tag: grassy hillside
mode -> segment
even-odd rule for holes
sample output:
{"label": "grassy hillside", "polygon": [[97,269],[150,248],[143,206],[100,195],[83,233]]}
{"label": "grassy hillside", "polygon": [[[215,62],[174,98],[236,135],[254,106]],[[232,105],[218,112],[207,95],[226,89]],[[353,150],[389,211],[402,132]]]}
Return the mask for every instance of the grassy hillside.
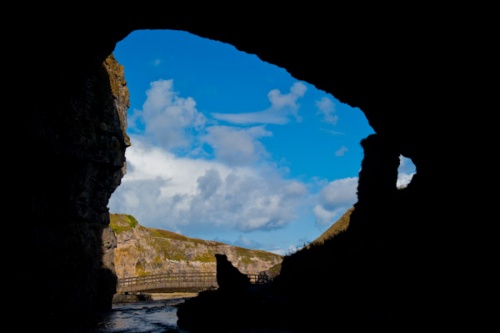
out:
{"label": "grassy hillside", "polygon": [[355,207],[353,207],[348,210],[334,223],[322,234],[316,239],[307,246],[308,247],[315,245],[319,245],[324,243],[328,239],[333,237],[348,228],[350,221],[350,217]]}
{"label": "grassy hillside", "polygon": [[[277,277],[281,270],[282,256],[273,253],[260,250],[255,250],[229,245],[219,242],[187,237],[177,233],[165,230],[145,227],[139,224],[134,216],[125,214],[110,214],[110,226],[116,234],[119,241],[119,249],[114,253],[120,262],[135,261],[134,275],[147,275],[152,273],[149,267],[153,265],[160,266],[166,262],[173,261],[189,264],[196,262],[215,265],[215,253],[227,252],[232,258],[233,263],[241,268],[251,264],[257,260],[263,262],[275,263],[266,270],[271,277]],[[305,251],[317,245],[321,245],[327,240],[337,235],[348,228],[351,214],[355,208],[353,207],[348,210],[320,236],[302,249],[296,252]],[[126,238],[138,238],[137,242],[125,248],[122,240],[124,233],[129,233]]]}
{"label": "grassy hillside", "polygon": [[[346,230],[349,226],[351,213],[354,211],[354,206],[348,210],[334,223],[322,234],[319,237],[303,248],[297,251],[298,252],[304,251],[312,247],[323,244],[327,240],[333,237]],[[269,268],[270,276],[274,277],[278,276],[281,270],[281,263]]]}
{"label": "grassy hillside", "polygon": [[115,267],[119,277],[148,275],[160,272],[184,270],[188,269],[215,270],[215,253],[225,253],[232,263],[244,273],[256,273],[268,269],[276,264],[281,262],[283,257],[277,254],[265,251],[249,249],[214,241],[188,237],[170,231],[142,226],[133,216],[125,214],[110,214],[110,225],[117,238],[117,247],[115,251]]}

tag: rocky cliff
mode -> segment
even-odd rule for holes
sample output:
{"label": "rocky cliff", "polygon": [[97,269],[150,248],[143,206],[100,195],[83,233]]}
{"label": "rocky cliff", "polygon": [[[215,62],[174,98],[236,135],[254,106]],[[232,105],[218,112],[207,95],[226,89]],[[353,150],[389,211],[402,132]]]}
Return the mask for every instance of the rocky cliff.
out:
{"label": "rocky cliff", "polygon": [[133,277],[161,273],[183,272],[193,270],[211,272],[216,272],[216,259],[215,254],[225,254],[230,262],[241,272],[247,274],[254,274],[268,270],[272,267],[281,263],[283,257],[277,254],[264,251],[247,249],[218,242],[187,237],[176,233],[164,230],[144,227],[131,215],[119,214],[110,214],[110,225],[117,237],[117,245],[114,251],[116,275],[120,278]]}
{"label": "rocky cliff", "polygon": [[[96,66],[92,74],[81,80],[79,88],[62,98],[70,84],[62,80],[60,88],[53,86],[52,93],[39,96],[37,105],[30,109],[36,114],[34,121],[26,120],[26,124],[39,123],[35,128],[27,129],[27,140],[33,141],[28,153],[37,165],[22,178],[34,188],[27,191],[31,197],[26,201],[32,203],[30,214],[24,221],[21,227],[16,227],[13,233],[22,233],[27,247],[23,253],[30,255],[7,265],[14,274],[11,279],[20,285],[14,289],[36,294],[30,305],[37,309],[29,319],[46,323],[55,324],[78,321],[93,318],[96,311],[110,310],[113,295],[116,291],[116,276],[113,270],[113,252],[115,244],[110,234],[109,223],[108,201],[112,193],[119,185],[124,174],[125,152],[130,140],[125,132],[128,103],[128,90],[123,74],[123,66],[117,63],[113,56],[109,55]],[[46,106],[51,110],[43,116],[35,111]],[[31,296],[21,294],[13,297],[24,301]],[[68,72],[78,66],[61,66]],[[68,313],[61,318],[55,318],[55,313]],[[48,73],[39,77],[53,76]],[[50,85],[45,82],[40,86]]]}

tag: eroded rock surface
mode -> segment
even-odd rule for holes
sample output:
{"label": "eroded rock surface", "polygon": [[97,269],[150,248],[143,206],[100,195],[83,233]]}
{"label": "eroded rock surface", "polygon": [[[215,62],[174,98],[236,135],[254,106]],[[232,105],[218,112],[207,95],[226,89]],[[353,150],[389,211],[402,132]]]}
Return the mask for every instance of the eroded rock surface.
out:
{"label": "eroded rock surface", "polygon": [[134,277],[155,274],[176,273],[193,271],[216,272],[216,253],[225,254],[230,261],[244,274],[256,274],[268,270],[282,262],[283,256],[264,251],[247,249],[213,241],[191,238],[169,231],[158,229],[147,228],[139,224],[132,215],[121,214],[111,214],[111,226],[115,231],[117,239],[117,244],[114,254],[115,267],[118,278]]}

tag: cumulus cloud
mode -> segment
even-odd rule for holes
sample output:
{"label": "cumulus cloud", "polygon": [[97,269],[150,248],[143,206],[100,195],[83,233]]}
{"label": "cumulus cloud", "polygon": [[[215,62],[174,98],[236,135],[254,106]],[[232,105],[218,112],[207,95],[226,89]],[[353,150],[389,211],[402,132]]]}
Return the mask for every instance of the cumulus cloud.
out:
{"label": "cumulus cloud", "polygon": [[352,177],[331,181],[333,182],[328,183],[319,193],[319,203],[313,208],[313,212],[316,219],[316,223],[321,226],[329,225],[336,221],[344,213],[356,203],[357,199],[356,190],[357,192],[358,178],[356,177]]}
{"label": "cumulus cloud", "polygon": [[139,123],[144,123],[144,136],[148,138],[153,142],[168,149],[189,147],[193,139],[192,132],[202,129],[205,125],[206,121],[206,117],[196,109],[196,102],[190,97],[184,98],[179,96],[179,94],[173,90],[173,80],[160,80],[150,83],[150,89],[146,92],[147,98],[143,106],[143,110],[135,110],[135,117],[130,125],[135,127]]}
{"label": "cumulus cloud", "polygon": [[268,97],[271,102],[273,108],[276,109],[282,108],[286,106],[296,107],[296,102],[298,98],[303,96],[307,89],[303,83],[297,82],[292,85],[289,94],[283,94],[277,89],[272,90],[268,93]]}
{"label": "cumulus cloud", "polygon": [[318,109],[318,113],[322,115],[322,121],[323,121],[330,124],[335,125],[337,124],[339,117],[334,113],[336,112],[334,103],[331,99],[327,97],[324,97],[318,101],[316,101],[316,105]]}
{"label": "cumulus cloud", "polygon": [[275,171],[268,169],[264,172],[246,167],[230,167],[218,161],[212,161],[180,158],[158,147],[154,147],[145,143],[139,138],[135,138],[134,143],[126,152],[128,170],[120,186],[113,195],[109,204],[110,210],[134,215],[142,224],[168,230],[181,232],[206,228],[210,226],[221,227],[243,231],[281,229],[296,218],[296,212],[307,192],[306,186],[300,182],[284,179]]}
{"label": "cumulus cloud", "polygon": [[256,124],[285,124],[289,122],[291,117],[295,118],[295,121],[300,122],[302,119],[298,112],[300,105],[297,100],[305,95],[307,88],[302,82],[297,82],[292,85],[288,94],[283,94],[277,89],[271,90],[268,94],[268,98],[271,104],[270,108],[263,111],[252,112],[248,113],[234,113],[230,114],[222,113],[212,113],[211,115],[216,119],[239,125]]}
{"label": "cumulus cloud", "polygon": [[267,151],[259,140],[260,138],[265,137],[272,136],[272,133],[268,131],[262,126],[258,126],[247,128],[240,128],[228,126],[211,126],[206,129],[207,134],[201,138],[201,142],[207,143],[213,148],[216,158],[225,163],[232,165],[248,165],[260,160],[268,155]]}

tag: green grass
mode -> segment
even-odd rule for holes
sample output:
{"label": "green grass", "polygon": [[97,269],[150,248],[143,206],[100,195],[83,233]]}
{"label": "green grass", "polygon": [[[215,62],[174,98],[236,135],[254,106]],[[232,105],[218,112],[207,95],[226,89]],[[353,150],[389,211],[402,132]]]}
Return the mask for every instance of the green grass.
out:
{"label": "green grass", "polygon": [[138,220],[137,222],[136,218],[131,215],[123,214],[110,214],[110,226],[115,233],[115,234],[119,234],[126,231],[130,231],[134,229],[135,227],[139,225]]}

